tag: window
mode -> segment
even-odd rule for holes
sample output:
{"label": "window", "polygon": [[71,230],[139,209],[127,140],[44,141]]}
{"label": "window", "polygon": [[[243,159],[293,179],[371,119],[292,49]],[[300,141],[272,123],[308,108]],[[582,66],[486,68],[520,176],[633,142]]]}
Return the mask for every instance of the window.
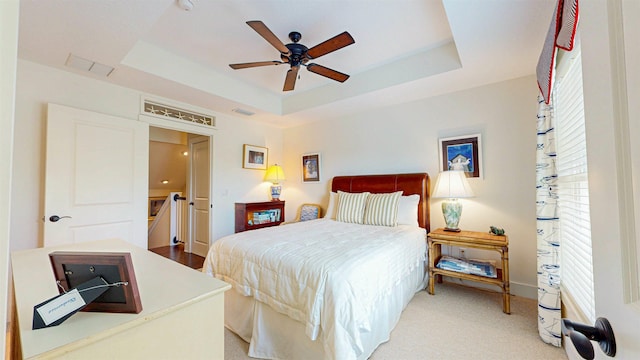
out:
{"label": "window", "polygon": [[556,83],[554,87],[553,98],[556,132],[558,202],[560,223],[559,227],[561,247],[560,259],[561,279],[561,289],[564,302],[570,302],[591,322],[595,322],[593,274],[587,161],[583,96],[581,55],[578,43],[572,52],[565,52],[559,57]]}

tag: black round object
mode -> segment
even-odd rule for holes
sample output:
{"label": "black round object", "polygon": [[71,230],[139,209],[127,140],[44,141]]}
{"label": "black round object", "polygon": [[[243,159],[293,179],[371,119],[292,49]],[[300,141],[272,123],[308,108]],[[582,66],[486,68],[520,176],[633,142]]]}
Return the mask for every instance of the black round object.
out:
{"label": "black round object", "polygon": [[296,31],[293,31],[289,33],[289,37],[292,42],[296,43],[301,40],[301,35],[300,33]]}
{"label": "black round object", "polygon": [[608,320],[605,318],[599,317],[595,323],[595,327],[600,335],[599,345],[602,351],[607,355],[611,357],[614,357],[616,353],[616,346],[615,337],[611,326]]}

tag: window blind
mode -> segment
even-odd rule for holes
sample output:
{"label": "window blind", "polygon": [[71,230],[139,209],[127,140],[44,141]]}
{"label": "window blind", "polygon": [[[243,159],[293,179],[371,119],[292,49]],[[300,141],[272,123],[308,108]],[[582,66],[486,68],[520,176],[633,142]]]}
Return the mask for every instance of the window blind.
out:
{"label": "window blind", "polygon": [[561,290],[591,322],[595,322],[595,314],[592,257],[588,177],[584,111],[581,56],[579,46],[558,62],[558,67],[566,71],[558,72],[553,98],[556,132],[558,202],[559,208],[559,225],[561,248],[560,256],[561,282]]}

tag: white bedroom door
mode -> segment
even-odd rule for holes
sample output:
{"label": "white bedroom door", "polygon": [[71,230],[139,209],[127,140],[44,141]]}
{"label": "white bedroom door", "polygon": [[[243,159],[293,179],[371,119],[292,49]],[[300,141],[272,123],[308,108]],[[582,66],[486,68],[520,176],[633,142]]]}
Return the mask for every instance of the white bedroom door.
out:
{"label": "white bedroom door", "polygon": [[[594,204],[598,209],[599,234],[593,234],[599,239],[598,248],[594,247],[593,255],[596,315],[605,317],[611,322],[617,342],[617,358],[626,359],[640,359],[640,171],[640,149],[637,145],[640,139],[640,70],[637,65],[640,60],[640,44],[637,40],[637,36],[640,32],[640,24],[637,20],[640,15],[640,2],[629,0],[606,2],[612,15],[618,11],[611,11],[618,7],[621,17],[616,20],[616,29],[623,32],[617,36],[623,38],[624,49],[618,48],[617,56],[624,59],[624,71],[617,73],[618,79],[625,89],[620,93],[625,95],[627,106],[620,106],[618,125],[628,137],[627,141],[622,141],[622,135],[618,141],[624,145],[617,145],[619,163],[624,165],[625,171],[618,171],[616,179],[620,186],[616,201],[610,201],[617,196],[605,191],[601,202]],[[615,236],[611,239],[607,220],[617,209],[620,214],[621,225],[619,231],[614,231]],[[615,171],[606,170],[603,174],[607,178]],[[602,160],[605,164],[612,161],[610,157]],[[589,4],[591,6],[601,10],[601,6]],[[595,357],[601,359],[610,358],[603,356]],[[619,205],[613,209],[612,205]]]}
{"label": "white bedroom door", "polygon": [[190,164],[189,174],[190,179],[188,192],[189,196],[190,227],[189,246],[186,247],[186,251],[205,257],[209,249],[211,220],[210,218],[212,205],[210,199],[210,137],[204,136],[193,136],[189,138]]}
{"label": "white bedroom door", "polygon": [[[595,316],[607,318],[612,326],[617,346],[615,359],[640,359],[640,249],[640,148],[637,144],[640,140],[640,85],[640,43],[636,40],[640,29],[640,2],[633,0],[611,0],[581,3],[583,44],[582,48],[585,83],[585,101],[590,97],[598,100],[598,106],[585,107],[587,138],[593,150],[588,153],[589,185],[594,187],[589,194],[592,233],[595,309]],[[599,54],[607,44],[606,40],[614,38],[626,40],[617,43],[611,57]],[[600,99],[606,99],[612,87],[620,92],[619,98],[625,100],[627,106],[620,105],[624,102],[616,98],[613,106],[608,106],[610,99],[599,103]],[[593,342],[596,359],[613,359],[603,354],[597,343]],[[600,71],[610,58],[615,60],[615,71]],[[589,35],[600,34],[606,28],[612,36],[600,38],[584,36],[586,30]],[[572,355],[575,351],[569,340],[565,345],[572,360],[582,358]],[[616,133],[616,128],[625,130]],[[591,42],[587,47],[586,38]]]}
{"label": "white bedroom door", "polygon": [[111,238],[120,238],[143,248],[147,248],[148,151],[148,124],[140,122],[49,103],[47,121],[44,220],[44,246],[50,246]]}

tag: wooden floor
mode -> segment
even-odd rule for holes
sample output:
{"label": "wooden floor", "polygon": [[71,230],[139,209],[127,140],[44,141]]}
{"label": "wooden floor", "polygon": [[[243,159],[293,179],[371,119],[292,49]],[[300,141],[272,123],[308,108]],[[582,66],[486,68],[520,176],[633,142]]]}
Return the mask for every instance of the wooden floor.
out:
{"label": "wooden floor", "polygon": [[202,268],[205,258],[191,253],[185,253],[183,244],[179,244],[174,246],[167,246],[150,249],[149,250],[157,254],[175,261],[184,265],[190,267],[194,269],[198,269]]}

